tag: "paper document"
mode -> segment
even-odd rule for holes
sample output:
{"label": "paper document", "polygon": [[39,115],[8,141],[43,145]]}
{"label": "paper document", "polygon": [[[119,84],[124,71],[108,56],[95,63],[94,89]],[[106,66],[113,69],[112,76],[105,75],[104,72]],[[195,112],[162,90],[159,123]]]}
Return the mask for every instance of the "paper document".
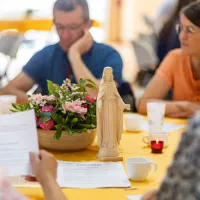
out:
{"label": "paper document", "polygon": [[29,152],[39,152],[37,133],[36,126],[35,118],[35,114],[33,110],[22,112],[17,113],[4,115],[0,115],[0,166],[8,168],[8,176],[14,176],[31,175],[31,168],[29,158]]}
{"label": "paper document", "polygon": [[[70,162],[58,161],[58,164],[57,181],[60,187],[65,188],[93,188],[124,187],[130,187],[130,183],[124,170],[123,166],[121,162],[110,163],[98,162]],[[10,183],[15,187],[29,187],[33,188],[36,187],[40,187],[39,183],[36,182],[34,183],[26,181],[21,177],[11,177],[13,178],[9,178]]]}
{"label": "paper document", "polygon": [[133,195],[131,196],[127,196],[125,197],[129,200],[141,200],[142,199],[142,195]]}
{"label": "paper document", "polygon": [[[176,124],[165,122],[163,124],[163,131],[165,132],[169,132],[167,133],[171,132],[176,131],[180,129],[185,127],[185,125]],[[146,131],[148,131],[148,122],[147,120],[143,120],[143,122],[141,130]]]}
{"label": "paper document", "polygon": [[130,187],[130,183],[126,174],[124,170],[123,166],[121,162],[105,162],[107,163],[101,162],[65,162],[59,161],[58,178],[58,182],[61,187],[78,188],[96,188],[117,187]]}

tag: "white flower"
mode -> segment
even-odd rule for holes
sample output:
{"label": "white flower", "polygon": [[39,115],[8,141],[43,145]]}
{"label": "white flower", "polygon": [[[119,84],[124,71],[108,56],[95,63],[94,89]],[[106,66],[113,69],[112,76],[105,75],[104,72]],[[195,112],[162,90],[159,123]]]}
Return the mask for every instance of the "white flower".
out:
{"label": "white flower", "polygon": [[81,87],[76,86],[72,86],[72,91],[75,91],[79,89]]}

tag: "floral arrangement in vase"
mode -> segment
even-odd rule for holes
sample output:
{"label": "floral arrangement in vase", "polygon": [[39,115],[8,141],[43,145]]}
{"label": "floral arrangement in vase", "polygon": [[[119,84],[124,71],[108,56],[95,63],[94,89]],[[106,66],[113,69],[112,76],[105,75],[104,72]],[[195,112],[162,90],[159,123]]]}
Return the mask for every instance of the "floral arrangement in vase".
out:
{"label": "floral arrangement in vase", "polygon": [[77,84],[72,84],[70,80],[66,79],[61,86],[55,84],[48,80],[47,82],[48,86],[49,95],[36,94],[29,96],[28,103],[21,105],[17,104],[13,104],[12,112],[19,112],[31,109],[35,110],[35,116],[37,127],[45,131],[55,130],[54,139],[59,140],[63,132],[66,132],[67,134],[72,136],[75,133],[80,133],[84,132],[89,131],[96,128],[96,99],[92,97],[87,95],[87,88],[97,90],[96,86],[94,82],[88,79],[80,79],[80,82]]}

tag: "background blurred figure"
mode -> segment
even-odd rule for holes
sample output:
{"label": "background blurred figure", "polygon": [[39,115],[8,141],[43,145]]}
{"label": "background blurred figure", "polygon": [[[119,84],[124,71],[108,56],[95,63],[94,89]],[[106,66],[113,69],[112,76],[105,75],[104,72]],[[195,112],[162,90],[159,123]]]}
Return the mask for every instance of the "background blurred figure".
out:
{"label": "background blurred figure", "polygon": [[[137,80],[140,85],[145,86],[146,86],[151,79],[153,75],[154,75],[157,68],[163,60],[169,51],[173,49],[180,48],[180,43],[178,34],[176,32],[176,25],[179,21],[179,15],[182,8],[192,2],[194,2],[197,0],[165,0],[158,11],[158,13],[156,17],[153,21],[146,19],[146,21],[151,27],[153,31],[153,33],[151,37],[153,42],[150,45],[150,49],[152,49],[153,53],[153,55],[155,55],[157,61],[154,65],[156,66],[150,66],[145,70],[141,69],[138,75]],[[171,93],[165,97],[168,99],[172,98],[171,97]],[[149,44],[146,45],[149,46]]]}
{"label": "background blurred figure", "polygon": [[181,43],[181,49],[172,50],[166,57],[157,71],[155,75],[149,84],[144,94],[139,103],[138,109],[140,113],[146,113],[147,111],[146,105],[149,100],[163,100],[170,90],[174,91],[173,92],[173,101],[164,101],[166,104],[166,115],[172,117],[185,117],[183,118],[191,117],[200,107],[200,48],[199,44],[200,40],[200,0],[185,7],[182,11],[180,15],[180,22],[177,26],[177,30],[179,34],[179,38]]}
{"label": "background blurred figure", "polygon": [[[53,22],[56,28],[60,41],[57,43],[46,47],[34,55],[23,68],[22,72],[3,89],[0,94],[15,94],[18,98],[18,102],[23,103],[27,101],[27,97],[26,93],[36,84],[38,84],[42,90],[41,94],[48,94],[47,80],[51,80],[55,84],[61,85],[63,81],[67,78],[71,79],[72,83],[77,82],[82,78],[85,79],[91,79],[98,86],[103,73],[104,68],[108,66],[113,68],[113,73],[117,84],[120,85],[122,81],[122,59],[118,52],[111,47],[104,44],[95,42],[89,30],[94,22],[90,19],[90,14],[87,0],[57,0],[54,5],[53,10]],[[96,96],[96,92],[88,91],[92,96]]]}
{"label": "background blurred figure", "polygon": [[[180,48],[180,43],[179,38],[176,32],[176,28],[175,27],[179,20],[179,16],[181,9],[190,3],[195,1],[197,0],[168,0],[168,4],[165,5],[165,7],[167,8],[163,9],[163,18],[162,15],[159,16],[161,20],[165,19],[163,26],[158,34],[157,43],[157,55],[159,59],[159,63],[157,64],[160,64],[169,51],[176,48]],[[166,13],[167,15],[168,13],[168,19],[167,17]]]}
{"label": "background blurred figure", "polygon": [[176,9],[177,5],[179,2],[179,0],[164,0],[164,1],[161,5],[158,10],[155,18],[152,22],[152,23],[154,30],[155,35],[158,36],[160,32],[163,27],[163,26],[169,19],[174,13]]}

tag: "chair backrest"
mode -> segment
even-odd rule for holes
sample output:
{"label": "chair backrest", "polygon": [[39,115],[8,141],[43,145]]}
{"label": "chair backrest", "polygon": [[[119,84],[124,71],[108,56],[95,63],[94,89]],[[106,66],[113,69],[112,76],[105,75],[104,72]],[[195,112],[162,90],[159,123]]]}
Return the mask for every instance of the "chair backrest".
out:
{"label": "chair backrest", "polygon": [[24,36],[20,34],[11,34],[7,33],[9,34],[5,34],[0,37],[0,53],[4,53],[3,54],[10,57],[11,58],[15,58],[19,47],[23,40],[24,40]]}
{"label": "chair backrest", "polygon": [[137,62],[140,68],[144,70],[151,68],[156,67],[158,60],[155,50],[153,46],[153,42],[152,44],[148,42],[145,40],[140,40],[136,41],[132,41],[133,45],[136,56]]}

